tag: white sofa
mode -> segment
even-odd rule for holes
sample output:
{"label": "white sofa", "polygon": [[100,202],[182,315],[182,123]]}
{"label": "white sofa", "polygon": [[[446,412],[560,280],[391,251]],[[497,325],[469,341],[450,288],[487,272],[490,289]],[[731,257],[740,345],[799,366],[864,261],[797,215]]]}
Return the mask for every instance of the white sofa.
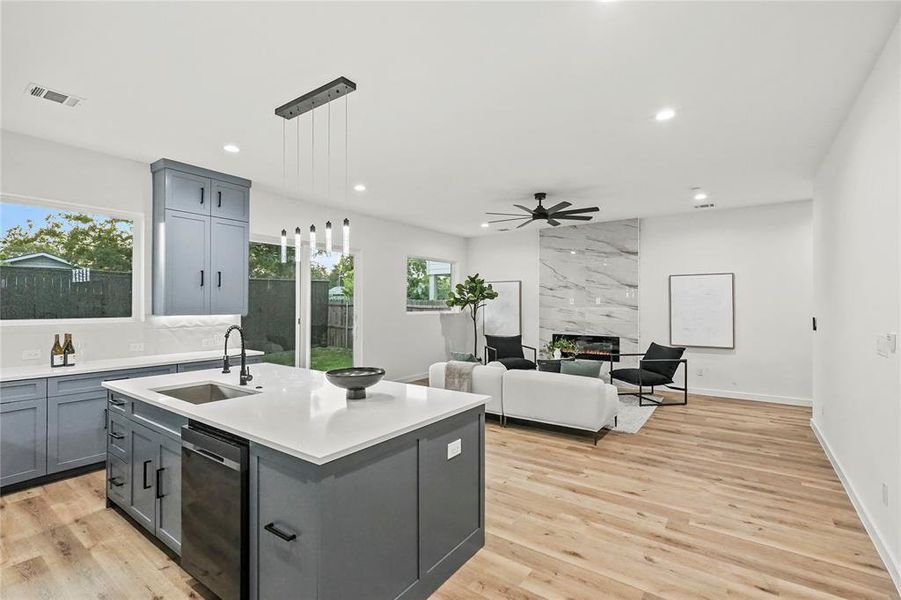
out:
{"label": "white sofa", "polygon": [[[497,362],[497,366],[491,365],[478,365],[474,367],[472,375],[472,393],[491,396],[491,400],[486,405],[486,412],[503,417],[503,402],[502,398],[503,390],[502,386],[504,374],[507,370]],[[445,388],[445,377],[446,361],[433,364],[429,368],[429,387]]]}
{"label": "white sofa", "polygon": [[[602,379],[549,372],[526,370],[507,370],[497,362],[482,366],[476,366],[473,370],[472,392],[492,396],[491,401],[486,406],[486,412],[499,415],[503,421],[510,417],[586,431],[593,432],[596,444],[598,432],[605,427],[615,426],[619,403],[616,387],[606,383]],[[446,362],[432,364],[429,370],[429,386],[444,388]]]}

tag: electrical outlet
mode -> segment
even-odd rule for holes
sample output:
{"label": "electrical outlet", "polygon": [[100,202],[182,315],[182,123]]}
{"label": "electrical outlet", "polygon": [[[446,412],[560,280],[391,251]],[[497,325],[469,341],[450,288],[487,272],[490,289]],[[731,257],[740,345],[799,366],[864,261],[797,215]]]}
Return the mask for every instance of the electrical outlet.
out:
{"label": "electrical outlet", "polygon": [[596,297],[595,301],[596,305],[600,305],[601,303],[601,299],[600,297]]}
{"label": "electrical outlet", "polygon": [[205,347],[211,347],[215,346],[217,341],[215,337],[208,337],[202,339],[202,346]]}
{"label": "electrical outlet", "polygon": [[450,460],[455,457],[461,454],[462,450],[462,444],[461,439],[457,439],[447,445],[447,460]]}
{"label": "electrical outlet", "polygon": [[696,376],[701,377],[705,376],[704,375],[704,369],[702,368],[697,368],[696,371]]}
{"label": "electrical outlet", "polygon": [[131,343],[130,346],[130,351],[133,352],[144,352],[145,346],[144,348],[144,343]]}
{"label": "electrical outlet", "polygon": [[574,305],[574,298],[570,297],[572,298],[569,298],[569,305]]}
{"label": "electrical outlet", "polygon": [[30,360],[39,359],[41,355],[40,350],[23,350],[22,353],[22,360]]}
{"label": "electrical outlet", "polygon": [[889,494],[888,487],[886,483],[882,483],[882,501],[884,505],[888,506],[889,502]]}

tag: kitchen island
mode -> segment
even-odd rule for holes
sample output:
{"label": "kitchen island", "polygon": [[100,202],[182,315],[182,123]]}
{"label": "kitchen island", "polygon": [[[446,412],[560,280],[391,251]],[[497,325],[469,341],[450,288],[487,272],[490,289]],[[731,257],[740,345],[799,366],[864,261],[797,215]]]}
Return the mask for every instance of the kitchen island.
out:
{"label": "kitchen island", "polygon": [[[218,432],[239,442],[246,440],[248,463],[245,482],[248,509],[242,513],[245,551],[241,593],[232,597],[341,599],[348,598],[426,598],[484,544],[484,405],[488,397],[384,381],[368,389],[365,400],[345,400],[345,391],[328,383],[322,372],[266,364],[254,366],[254,379],[246,386],[238,386],[238,374],[209,370],[103,383],[109,394],[108,501],[125,511],[133,520],[178,554],[182,554],[182,531],[189,532],[198,514],[197,477],[186,466],[200,456],[181,440],[183,426]],[[234,397],[198,402],[194,390],[214,388]],[[225,491],[206,508],[212,514],[226,514],[230,501]]]}

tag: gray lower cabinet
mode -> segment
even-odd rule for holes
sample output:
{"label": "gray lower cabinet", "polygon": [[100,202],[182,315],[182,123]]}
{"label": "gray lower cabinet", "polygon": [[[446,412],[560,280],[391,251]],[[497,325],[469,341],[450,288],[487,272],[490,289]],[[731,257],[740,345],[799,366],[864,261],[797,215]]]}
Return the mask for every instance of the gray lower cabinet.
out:
{"label": "gray lower cabinet", "polygon": [[[178,364],[178,372],[183,372],[212,369],[221,369],[223,365],[222,359],[216,359],[216,360]],[[262,362],[262,356],[248,356],[246,359],[246,364],[258,364]],[[232,368],[240,365],[240,357],[235,355],[230,355],[230,364]]]}
{"label": "gray lower cabinet", "polygon": [[[181,442],[174,436],[158,431],[117,414],[111,414],[108,452],[108,498],[126,511],[132,518],[176,553],[180,553],[181,545]],[[120,437],[124,434],[126,440],[124,452]]]}
{"label": "gray lower cabinet", "polygon": [[46,430],[47,424],[47,401],[45,396],[41,398],[0,404],[0,440],[2,444],[0,451],[0,485],[7,485],[21,482],[47,474],[46,452],[47,444]]}
{"label": "gray lower cabinet", "polygon": [[47,398],[47,473],[54,473],[103,461],[106,455],[106,419],[107,395],[104,390]]}

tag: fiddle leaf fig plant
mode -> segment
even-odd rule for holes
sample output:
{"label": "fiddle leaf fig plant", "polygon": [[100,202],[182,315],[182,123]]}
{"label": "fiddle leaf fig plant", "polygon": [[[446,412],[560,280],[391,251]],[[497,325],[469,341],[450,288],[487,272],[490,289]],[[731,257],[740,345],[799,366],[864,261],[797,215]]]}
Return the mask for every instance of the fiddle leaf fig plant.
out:
{"label": "fiddle leaf fig plant", "polygon": [[478,356],[477,314],[479,309],[483,307],[487,301],[497,298],[498,293],[476,273],[467,277],[464,282],[457,284],[451,292],[447,302],[448,307],[457,307],[468,310],[473,323],[474,341],[474,350],[473,355]]}

